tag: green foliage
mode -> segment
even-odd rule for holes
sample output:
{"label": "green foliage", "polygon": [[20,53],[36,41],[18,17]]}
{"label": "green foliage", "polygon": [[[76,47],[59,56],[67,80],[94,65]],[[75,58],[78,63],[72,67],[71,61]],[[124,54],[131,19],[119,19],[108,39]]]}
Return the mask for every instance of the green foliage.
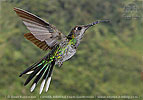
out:
{"label": "green foliage", "polygon": [[30,84],[26,87],[23,86],[26,76],[19,78],[18,75],[25,69],[48,53],[40,50],[35,46],[24,38],[23,34],[28,32],[28,31],[20,19],[13,10],[14,7],[18,7],[29,11],[39,16],[50,23],[53,24],[60,30],[67,35],[74,26],[78,24],[85,24],[90,23],[98,19],[110,19],[112,23],[106,24],[99,24],[91,28],[86,32],[84,37],[78,49],[77,54],[68,61],[63,64],[62,68],[55,67],[52,79],[52,83],[48,92],[49,93],[42,93],[41,97],[42,96],[52,95],[73,96],[71,95],[80,96],[98,96],[96,95],[105,96],[118,96],[122,95],[137,96],[141,96],[143,92],[143,87],[141,87],[142,81],[140,76],[141,74],[141,68],[143,64],[142,58],[143,52],[142,41],[143,43],[142,27],[143,23],[142,23],[141,19],[127,20],[122,16],[124,12],[123,8],[123,4],[127,4],[129,0],[122,1],[122,0],[67,0],[10,0],[1,2],[0,19],[0,79],[1,77],[0,86],[0,100],[4,100],[8,99],[4,96],[13,95],[19,95],[23,96],[27,95],[32,96],[37,96],[39,99],[39,85],[33,93],[29,92]]}

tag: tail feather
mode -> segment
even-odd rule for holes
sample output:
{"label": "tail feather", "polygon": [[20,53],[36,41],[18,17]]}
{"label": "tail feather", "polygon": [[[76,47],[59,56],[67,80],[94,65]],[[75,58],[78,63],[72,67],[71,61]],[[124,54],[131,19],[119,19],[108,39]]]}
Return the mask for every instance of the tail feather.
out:
{"label": "tail feather", "polygon": [[43,80],[40,87],[40,91],[39,94],[43,93],[42,92],[46,81],[44,80]]}
{"label": "tail feather", "polygon": [[48,68],[45,72],[43,76],[42,80],[46,79],[46,75],[47,76],[50,69],[50,67],[48,67]]}
{"label": "tail feather", "polygon": [[46,84],[46,93],[48,91],[51,79],[51,77],[49,77]]}
{"label": "tail feather", "polygon": [[34,83],[36,83],[36,85],[42,76],[45,70],[47,65],[41,70],[43,71],[40,71],[40,72],[36,77],[33,82]]}
{"label": "tail feather", "polygon": [[[40,95],[42,93],[46,80],[46,78],[48,75],[50,69],[50,65],[47,70],[45,72],[43,76],[42,81],[40,88]],[[31,86],[31,88],[32,88],[32,87]]]}
{"label": "tail feather", "polygon": [[[43,80],[41,85],[40,88],[40,94],[42,93],[46,80],[48,83],[48,85],[46,85],[46,93],[47,91],[48,90],[51,79],[51,75],[53,70],[54,64],[55,66],[55,61],[52,61],[50,67],[48,68],[50,69],[46,71],[44,75],[42,80]],[[50,80],[49,81],[49,79],[50,79]]]}
{"label": "tail feather", "polygon": [[46,76],[49,77],[50,77],[52,73],[54,65],[55,65],[55,61],[51,63],[51,67],[48,75]]}
{"label": "tail feather", "polygon": [[[34,91],[35,88],[41,78],[42,78],[41,82],[42,81],[40,89],[40,94],[41,94],[43,89],[46,82],[47,80],[48,82],[50,77],[51,79],[51,73],[52,75],[53,68],[55,64],[55,60],[53,59],[49,61],[45,59],[45,57],[38,62],[34,64],[30,67],[25,70],[25,71],[20,74],[20,77],[23,75],[28,73],[29,75],[29,76],[25,82],[24,84],[25,86],[35,77],[34,81],[33,82],[30,90],[31,92]],[[49,85],[48,86],[49,88]]]}
{"label": "tail feather", "polygon": [[35,69],[34,72],[30,74],[30,75],[25,82],[24,85],[25,87],[32,79],[41,69],[43,64],[37,68],[36,67],[36,71]]}
{"label": "tail feather", "polygon": [[30,67],[28,68],[19,75],[19,77],[20,77],[25,74],[29,72],[39,64],[41,63],[43,59],[39,60],[41,61],[35,63]]}
{"label": "tail feather", "polygon": [[44,70],[43,68],[41,72],[38,73],[40,74],[36,73],[38,74],[34,80],[31,87],[31,92],[33,92],[38,82],[42,76],[47,70],[48,69],[49,69],[48,65],[45,65]]}

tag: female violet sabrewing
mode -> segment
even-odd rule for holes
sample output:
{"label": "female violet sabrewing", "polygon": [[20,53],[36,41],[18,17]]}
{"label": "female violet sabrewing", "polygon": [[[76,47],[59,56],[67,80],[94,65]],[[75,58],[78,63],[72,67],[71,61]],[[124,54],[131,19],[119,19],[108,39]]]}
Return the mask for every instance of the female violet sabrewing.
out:
{"label": "female violet sabrewing", "polygon": [[76,26],[72,29],[68,36],[65,35],[60,32],[56,27],[52,25],[40,18],[33,14],[19,8],[14,8],[14,10],[19,16],[28,29],[29,29],[30,33],[28,33],[24,34],[24,37],[29,40],[41,49],[45,51],[49,49],[51,49],[51,51],[44,57],[36,63],[31,66],[25,70],[25,71],[20,74],[20,77],[25,74],[29,74],[29,75],[24,85],[26,85],[35,77],[30,90],[31,92],[34,91],[34,90],[40,79],[41,79],[42,82],[40,88],[40,94],[41,94],[45,85],[46,85],[46,93],[48,90],[51,79],[52,72],[54,65],[57,65],[62,66],[63,62],[69,59],[74,55],[75,55],[76,51],[77,48],[80,43],[80,41],[82,38],[86,30],[90,27],[102,22],[108,22],[110,21],[106,20],[97,21],[91,24],[86,25],[82,25]]}

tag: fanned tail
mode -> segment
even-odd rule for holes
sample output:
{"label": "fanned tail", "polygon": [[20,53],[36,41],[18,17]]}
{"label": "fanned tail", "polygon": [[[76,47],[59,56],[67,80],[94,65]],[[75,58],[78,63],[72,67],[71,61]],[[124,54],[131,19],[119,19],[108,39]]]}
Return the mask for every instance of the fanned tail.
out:
{"label": "fanned tail", "polygon": [[45,85],[46,82],[46,91],[47,93],[50,84],[52,71],[53,71],[53,68],[55,64],[55,59],[46,60],[47,57],[45,57],[38,62],[34,64],[30,67],[25,70],[25,71],[21,73],[19,77],[20,77],[25,74],[29,74],[29,76],[25,82],[24,85],[26,86],[35,76],[35,78],[32,84],[30,91],[33,92],[40,79],[43,79],[41,80],[42,82],[40,88],[40,94],[41,94]]}

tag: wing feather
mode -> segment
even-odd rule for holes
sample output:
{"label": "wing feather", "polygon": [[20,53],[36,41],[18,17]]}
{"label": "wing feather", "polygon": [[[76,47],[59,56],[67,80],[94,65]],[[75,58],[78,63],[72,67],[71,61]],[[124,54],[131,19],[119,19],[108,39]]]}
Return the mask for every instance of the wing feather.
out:
{"label": "wing feather", "polygon": [[35,15],[19,8],[14,8],[14,10],[19,16],[22,20],[23,22],[30,31],[30,33],[28,33],[24,34],[25,38],[26,38],[32,42],[36,45],[43,50],[52,49],[55,45],[59,44],[59,40],[63,40],[61,39],[65,38],[65,34],[64,36],[60,31],[56,29],[56,27],[52,25]]}
{"label": "wing feather", "polygon": [[45,41],[41,41],[36,38],[35,37],[32,33],[28,33],[24,34],[24,37],[36,45],[36,46],[45,51],[49,48],[49,49],[53,49],[50,47],[49,47]]}

